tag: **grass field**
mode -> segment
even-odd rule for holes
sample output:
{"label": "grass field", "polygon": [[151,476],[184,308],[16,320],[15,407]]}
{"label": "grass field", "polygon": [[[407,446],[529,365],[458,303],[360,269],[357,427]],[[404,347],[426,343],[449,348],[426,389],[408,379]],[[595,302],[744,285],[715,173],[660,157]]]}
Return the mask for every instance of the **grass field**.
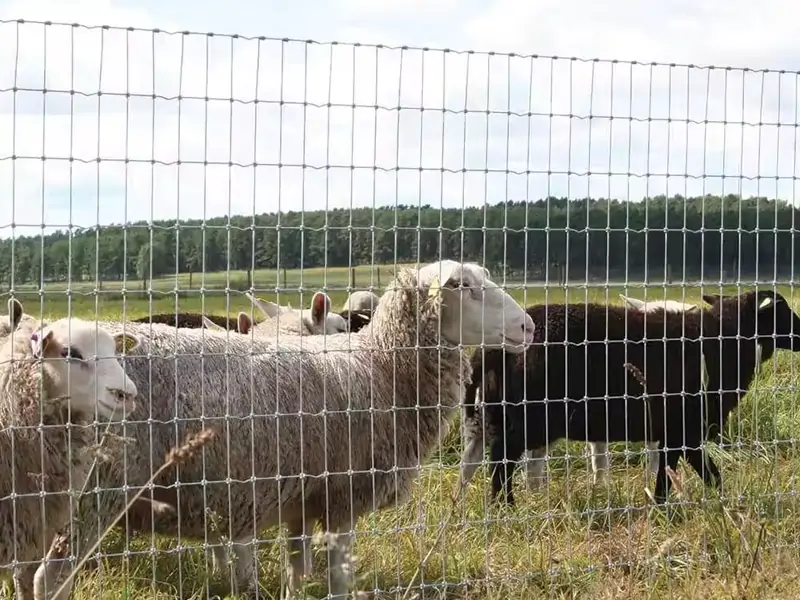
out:
{"label": "grass field", "polygon": [[[375,598],[428,598],[510,600],[534,598],[584,599],[794,599],[800,597],[800,506],[798,502],[798,426],[800,422],[796,393],[800,363],[785,352],[766,364],[731,423],[732,448],[710,448],[722,470],[725,486],[723,498],[705,491],[699,478],[683,463],[678,470],[679,492],[669,515],[648,500],[640,445],[614,445],[609,485],[592,488],[585,444],[559,444],[553,451],[548,469],[551,484],[542,492],[525,492],[518,477],[518,504],[513,511],[486,503],[488,485],[486,469],[480,471],[454,510],[449,499],[457,477],[460,446],[457,428],[418,479],[412,502],[360,520],[356,540],[359,588]],[[222,580],[207,581],[204,551],[185,542],[141,536],[128,542],[132,553],[124,559],[125,538],[114,530],[103,545],[104,571],[88,570],[79,578],[76,597],[82,600],[101,598],[207,598]],[[272,543],[278,531],[264,531],[261,554],[261,597],[276,598],[280,588],[284,546]],[[102,318],[118,317],[123,313],[121,297],[85,296],[73,295],[72,311],[79,316],[93,317],[97,301]],[[569,301],[618,301],[622,288],[569,290]],[[44,290],[44,314],[50,319],[67,313],[67,297],[60,291]],[[544,289],[512,290],[525,305],[545,301]],[[147,300],[127,298],[127,316],[144,316],[150,308]],[[324,597],[323,572],[318,565],[316,581],[306,588],[310,598]],[[206,298],[207,312],[225,314],[225,295]],[[152,312],[175,311],[175,295],[154,300]],[[199,310],[200,294],[178,297],[179,310]],[[24,290],[19,296],[31,314],[39,297]],[[306,270],[304,284],[312,291],[321,286],[321,272],[312,278]],[[238,293],[230,298],[232,310],[247,309],[246,301]],[[550,302],[564,302],[564,289],[549,289]],[[700,301],[699,288],[686,288],[687,301]],[[661,287],[648,289],[648,299],[665,297]],[[175,284],[158,280],[152,287],[167,291]],[[646,291],[632,287],[626,293],[644,299]],[[665,296],[681,300],[681,289],[670,289]],[[347,294],[332,291],[335,307]],[[779,290],[799,308],[787,286]],[[387,267],[382,284],[391,278]],[[296,307],[296,296],[287,296]]]}
{"label": "grass field", "polygon": [[[96,314],[106,317],[121,318],[125,306],[125,314],[130,318],[165,312],[202,312],[223,315],[228,311],[234,315],[241,310],[249,310],[249,303],[243,293],[248,289],[247,276],[243,270],[224,273],[194,274],[190,281],[188,273],[153,279],[144,290],[141,281],[136,280],[103,282],[45,283],[40,292],[38,286],[24,285],[15,287],[15,294],[33,315],[40,311],[46,316],[65,315],[70,310],[74,316],[92,317]],[[300,270],[255,270],[252,275],[252,285],[260,298],[294,306],[308,306],[315,291],[325,288],[337,310],[348,296],[347,287],[351,280],[350,268],[310,268]],[[394,264],[354,267],[355,285],[358,289],[383,288],[391,279],[395,269]]]}

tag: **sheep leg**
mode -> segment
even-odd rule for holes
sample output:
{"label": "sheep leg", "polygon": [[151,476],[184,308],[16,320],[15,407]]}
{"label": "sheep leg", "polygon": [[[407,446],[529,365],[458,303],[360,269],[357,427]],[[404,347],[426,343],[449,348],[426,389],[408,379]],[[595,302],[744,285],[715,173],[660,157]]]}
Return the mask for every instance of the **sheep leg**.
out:
{"label": "sheep leg", "polygon": [[45,558],[36,570],[33,581],[34,595],[35,600],[66,600],[70,597],[73,584],[69,583],[58,597],[53,594],[69,573],[68,561],[70,536],[68,533],[57,533]]}
{"label": "sheep leg", "polygon": [[14,576],[15,600],[32,600],[34,597],[34,576],[38,567],[37,563],[16,568],[14,572]]}
{"label": "sheep leg", "polygon": [[[132,536],[138,533],[152,533],[173,536],[177,530],[177,509],[178,499],[176,491],[172,488],[165,488],[158,486],[153,488],[150,497],[142,496],[128,510],[126,518],[120,525],[127,525],[127,535]],[[224,566],[228,564],[228,554],[225,547],[219,544],[214,544],[211,548],[212,573],[219,573]]]}
{"label": "sheep leg", "polygon": [[342,531],[340,527],[333,536],[331,547],[329,551],[329,599],[334,600],[345,600],[352,586],[353,572],[351,557],[351,551],[354,539],[353,531]]}
{"label": "sheep leg", "polygon": [[302,519],[301,521],[288,524],[288,531],[290,538],[288,546],[289,554],[287,583],[285,597],[288,600],[295,597],[303,582],[312,571],[311,538],[314,522],[309,519]]}
{"label": "sheep leg", "polygon": [[[72,521],[71,526],[56,535],[44,560],[38,568],[34,577],[34,600],[66,600],[70,598],[74,584],[74,577],[64,588],[59,595],[53,594],[68,577],[71,571],[70,547],[75,554],[75,560],[80,559],[86,552],[110,526],[112,522],[124,509],[127,503],[125,494],[112,490],[105,490],[97,493],[84,494],[79,501],[77,513]],[[158,518],[167,518],[177,524],[177,511],[158,510],[154,512]],[[153,528],[159,529],[154,523]]]}
{"label": "sheep leg", "polygon": [[462,454],[458,486],[459,491],[470,482],[481,462],[485,446],[482,424],[479,420],[470,420],[465,423],[464,428],[464,438],[466,442],[464,450]]}
{"label": "sheep leg", "polygon": [[[248,539],[234,540],[230,550],[233,554],[232,565],[234,570],[229,593],[234,597],[241,594],[246,595],[257,587],[258,582],[252,536]],[[223,546],[215,546],[214,551],[214,560],[223,564],[230,565]]]}
{"label": "sheep leg", "polygon": [[[682,452],[679,448],[675,449],[668,446],[667,450],[660,453],[659,468],[656,480],[656,485],[654,495],[655,501],[659,504],[666,502],[671,483],[665,467],[669,466],[675,472]],[[677,446],[678,442],[673,444]]]}
{"label": "sheep leg", "polygon": [[659,442],[649,442],[646,444],[647,454],[646,458],[647,466],[647,476],[656,477],[659,471]]}
{"label": "sheep leg", "polygon": [[[515,503],[512,487],[513,474],[516,467],[516,463],[521,456],[523,451],[519,444],[502,434],[495,437],[492,443],[490,453],[490,459],[493,466],[492,479],[492,497],[497,498],[501,490],[504,492],[504,498],[506,503],[512,507]],[[508,440],[508,447],[504,448],[506,440]]]}
{"label": "sheep leg", "polygon": [[609,467],[609,458],[607,452],[607,444],[604,442],[588,442],[590,453],[591,466],[593,477],[593,485],[607,481],[607,475]]}
{"label": "sheep leg", "polygon": [[701,449],[690,449],[686,451],[686,458],[689,463],[702,478],[707,487],[719,486],[721,479],[721,475],[716,465],[711,458]]}
{"label": "sheep leg", "polygon": [[528,459],[526,463],[526,476],[527,486],[529,490],[538,490],[544,485],[544,472],[546,449],[542,447],[526,451]]}

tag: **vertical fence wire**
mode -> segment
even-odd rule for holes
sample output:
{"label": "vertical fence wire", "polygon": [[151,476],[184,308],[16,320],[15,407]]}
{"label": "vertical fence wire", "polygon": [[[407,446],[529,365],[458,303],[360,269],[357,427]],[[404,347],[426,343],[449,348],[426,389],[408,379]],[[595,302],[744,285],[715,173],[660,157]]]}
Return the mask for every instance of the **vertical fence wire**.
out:
{"label": "vertical fence wire", "polygon": [[[408,597],[438,590],[486,598],[575,595],[606,597],[610,589],[684,594],[694,586],[759,585],[781,573],[784,549],[795,550],[797,431],[794,292],[798,72],[483,52],[0,20],[13,63],[0,78],[0,296],[21,301],[30,332],[67,317],[99,322],[99,330],[132,332],[143,345],[120,361],[139,388],[138,409],[112,425],[92,414],[98,444],[107,425],[125,450],[116,463],[98,464],[85,485],[70,476],[69,486],[84,489],[66,556],[77,559],[102,535],[103,575],[90,564],[76,586],[84,593],[148,593],[177,598],[255,584],[265,598],[290,584],[317,540],[312,529],[323,522],[340,528],[325,544],[330,562],[352,560],[356,586],[365,591]],[[702,439],[702,450],[723,473],[721,491],[702,485],[710,463],[677,466],[667,504],[678,520],[653,507],[650,453],[639,430],[651,406],[695,419],[699,365],[687,365],[661,341],[671,322],[714,342],[705,323],[739,320],[736,351],[722,339],[707,356],[742,393],[733,406],[702,404],[722,422],[720,439]],[[408,270],[445,260],[476,264],[490,279],[466,271],[439,282],[445,300],[435,353],[429,346],[431,296],[408,290],[405,301],[419,307],[413,321],[379,315],[396,307],[388,301],[367,311],[346,302],[370,291],[381,297]],[[483,460],[468,485],[454,493],[465,448],[462,399],[469,381],[447,379],[453,346],[473,359]],[[27,445],[9,441],[9,480],[0,479],[0,527],[17,532],[25,501],[48,508],[62,490],[33,491],[19,481]],[[136,503],[115,529],[109,521],[163,464],[169,451],[206,427],[216,430],[216,439],[155,481],[154,502]],[[517,356],[486,343],[521,323],[520,306],[535,317],[537,343]],[[0,562],[34,564],[50,547],[24,548],[19,534],[0,544]],[[66,370],[71,396],[94,394],[98,406],[110,380],[80,389],[73,359]],[[316,566],[310,574],[314,595],[336,587],[343,574]],[[2,387],[0,418],[13,441],[18,436],[11,393]],[[47,513],[33,524],[39,538],[65,532],[70,519],[53,526]],[[694,305],[662,320],[639,302]],[[689,423],[682,435],[663,433],[691,456],[697,423]],[[513,508],[489,491],[512,471]],[[622,343],[626,362],[640,360],[644,385],[616,363]],[[11,352],[13,318],[0,327],[0,353]],[[718,302],[732,313],[715,322],[708,302]],[[685,333],[684,356],[699,356],[691,334]],[[505,311],[485,299],[507,292]],[[648,339],[632,339],[640,318]],[[91,360],[104,362],[98,341]],[[754,360],[757,339],[764,363]]]}

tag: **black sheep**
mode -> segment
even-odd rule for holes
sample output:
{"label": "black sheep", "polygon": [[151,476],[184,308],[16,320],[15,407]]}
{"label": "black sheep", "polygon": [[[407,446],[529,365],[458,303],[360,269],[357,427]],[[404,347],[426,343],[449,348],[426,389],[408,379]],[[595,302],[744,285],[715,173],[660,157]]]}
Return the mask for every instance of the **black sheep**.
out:
{"label": "black sheep", "polygon": [[344,319],[348,325],[348,330],[351,334],[357,332],[364,328],[371,320],[372,314],[372,310],[368,309],[357,309],[355,310],[345,310],[339,313]]}
{"label": "black sheep", "polygon": [[[153,323],[166,324],[174,327],[187,328],[200,328],[204,327],[202,319],[203,315],[198,313],[160,313],[131,320],[134,322],[141,323]],[[207,318],[216,324],[232,331],[237,331],[237,318],[213,315],[206,315]]]}
{"label": "black sheep", "polygon": [[[523,358],[506,355],[497,349],[473,356],[473,383],[466,389],[465,410],[467,441],[463,462],[474,462],[483,447],[480,420],[475,417],[474,395],[484,376],[490,373],[482,397],[493,465],[492,484],[494,496],[504,489],[506,502],[513,504],[511,478],[517,461],[525,449],[536,450],[565,437],[583,441],[662,441],[655,493],[657,501],[665,501],[669,487],[666,466],[675,469],[682,454],[708,484],[719,481],[719,469],[702,451],[702,441],[720,433],[727,417],[750,385],[756,369],[757,344],[761,344],[761,360],[768,360],[777,348],[800,351],[800,320],[780,294],[766,291],[735,296],[703,296],[712,308],[692,313],[640,312],[601,304],[541,305],[527,308],[536,325],[536,340]],[[643,387],[625,366],[629,362],[644,375],[650,415],[646,418]],[[708,375],[707,400],[702,399],[701,345]],[[462,467],[462,481],[466,482],[476,467]]]}

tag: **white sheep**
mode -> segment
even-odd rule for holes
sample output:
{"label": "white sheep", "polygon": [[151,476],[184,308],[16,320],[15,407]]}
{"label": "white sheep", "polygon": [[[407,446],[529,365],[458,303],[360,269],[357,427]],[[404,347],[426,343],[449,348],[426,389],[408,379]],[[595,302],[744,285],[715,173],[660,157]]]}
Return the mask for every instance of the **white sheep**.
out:
{"label": "white sheep", "polygon": [[95,440],[94,427],[83,425],[98,418],[107,419],[134,409],[137,389],[116,360],[116,354],[136,348],[137,339],[127,333],[113,335],[91,323],[77,319],[61,319],[39,329],[31,326],[9,302],[9,320],[24,321],[4,339],[0,354],[0,471],[5,474],[0,484],[0,569],[9,569],[13,561],[24,563],[16,568],[17,598],[32,598],[34,572],[47,549],[47,544],[70,517],[72,500],[65,491],[82,489],[94,458],[88,450]]}
{"label": "white sheep", "polygon": [[[281,306],[275,303],[260,299],[246,292],[246,296],[265,315],[265,321],[255,324],[248,313],[240,312],[237,317],[237,332],[247,335],[251,330],[254,335],[265,336],[271,336],[291,334],[304,335],[313,335],[343,333],[347,331],[347,324],[343,317],[331,311],[331,301],[327,294],[321,291],[314,294],[310,309],[295,309],[290,306]],[[210,330],[224,331],[225,329],[203,316],[204,327]]]}
{"label": "white sheep", "polygon": [[346,300],[343,305],[341,312],[348,311],[354,311],[365,310],[374,311],[378,306],[380,299],[376,294],[368,290],[359,290],[351,293]]}
{"label": "white sheep", "polygon": [[[289,594],[295,590],[310,570],[309,533],[318,520],[334,538],[329,561],[331,595],[343,598],[349,586],[347,558],[352,540],[353,519],[407,500],[420,467],[447,432],[462,398],[462,388],[470,379],[470,364],[460,345],[505,345],[508,352],[519,353],[532,340],[533,322],[514,299],[495,284],[482,266],[446,260],[418,269],[403,269],[382,297],[371,323],[357,334],[321,336],[281,336],[278,340],[242,337],[153,326],[135,330],[142,340],[140,356],[125,360],[129,376],[143,388],[149,387],[150,413],[126,425],[126,434],[140,441],[128,452],[125,472],[100,467],[101,492],[81,503],[80,522],[103,523],[123,507],[122,494],[105,489],[143,485],[152,473],[152,457],[164,456],[170,447],[204,427],[218,428],[221,440],[203,448],[202,457],[180,466],[180,491],[176,493],[175,471],[155,481],[154,499],[178,505],[181,537],[203,539],[208,535],[207,510],[215,513],[220,534],[232,539],[235,554],[235,586],[239,589],[253,585],[253,537],[266,527],[287,524],[290,536]],[[58,564],[47,563],[36,575],[41,585],[61,579]],[[154,524],[158,533],[178,535],[176,518]],[[96,526],[81,529],[80,547],[93,543]],[[54,544],[49,557],[63,557]]]}

